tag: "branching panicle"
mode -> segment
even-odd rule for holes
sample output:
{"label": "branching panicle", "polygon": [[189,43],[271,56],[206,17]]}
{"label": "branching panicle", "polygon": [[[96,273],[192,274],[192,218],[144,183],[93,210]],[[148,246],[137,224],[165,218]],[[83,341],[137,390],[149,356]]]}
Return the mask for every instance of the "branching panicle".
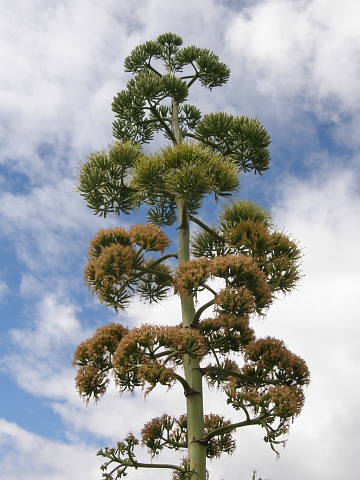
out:
{"label": "branching panicle", "polygon": [[[127,214],[146,207],[148,224],[126,228],[120,226],[99,231],[90,243],[84,275],[86,286],[106,305],[118,311],[126,309],[135,295],[150,303],[161,302],[174,292],[180,297],[181,319],[178,326],[143,324],[133,330],[114,323],[97,329],[93,336],[79,345],[75,351],[73,363],[77,370],[76,387],[87,403],[92,397],[96,402],[104,395],[112,377],[120,393],[142,389],[146,395],[159,385],[172,388],[175,384],[183,390],[187,413],[178,417],[166,414],[146,422],[141,432],[141,443],[154,458],[165,449],[187,452],[180,465],[139,462],[134,453],[140,442],[132,433],[113,448],[105,448],[97,453],[106,460],[102,467],[104,480],[113,480],[126,476],[131,468],[171,469],[174,480],[207,480],[206,458],[218,458],[223,453],[231,454],[235,451],[234,431],[245,426],[260,425],[265,431],[264,439],[274,451],[288,432],[290,423],[300,412],[304,403],[304,387],[309,384],[309,373],[306,363],[286,347],[283,341],[269,337],[257,339],[251,323],[254,316],[264,315],[278,294],[293,291],[300,278],[301,251],[296,241],[275,227],[269,212],[252,202],[235,200],[223,206],[217,224],[209,226],[203,221],[200,210],[206,197],[210,195],[218,202],[220,198],[232,197],[238,191],[240,174],[250,171],[261,174],[270,167],[270,136],[258,120],[244,116],[236,117],[223,112],[202,114],[195,105],[187,103],[192,87],[196,82],[209,90],[227,83],[231,71],[212,51],[194,46],[182,47],[183,39],[172,33],[166,33],[133,49],[124,62],[125,71],[132,74],[124,89],[115,95],[112,106],[115,117],[113,133],[116,140],[107,150],[95,151],[80,165],[78,190],[94,213],[101,216]],[[235,409],[235,421],[216,414],[203,414],[203,382],[227,394],[227,403]],[[142,148],[162,133],[170,145],[151,153]],[[178,221],[176,252],[166,253],[172,242],[161,227],[172,227]],[[203,290],[209,296],[201,303]],[[199,230],[193,235],[193,225]]]}
{"label": "branching panicle", "polygon": [[169,386],[173,385],[177,379],[176,369],[181,363],[184,354],[201,359],[207,352],[205,343],[200,333],[195,330],[178,327],[163,327],[145,324],[141,327],[133,329],[120,343],[114,355],[113,364],[115,379],[121,391],[127,390],[132,391],[141,384],[144,389],[148,393],[158,384]]}
{"label": "branching panicle", "polygon": [[134,225],[127,231],[121,227],[100,231],[90,243],[88,254],[88,262],[84,274],[85,282],[93,294],[97,294],[102,302],[116,309],[124,309],[128,306],[130,299],[135,293],[139,293],[141,297],[150,302],[156,302],[165,299],[172,285],[171,268],[162,262],[174,254],[161,258],[157,262],[143,254],[150,251],[163,253],[170,244],[170,240],[158,226],[149,224],[147,225]]}
{"label": "branching panicle", "polygon": [[128,334],[128,329],[122,325],[116,324],[109,324],[97,329],[93,337],[79,344],[74,354],[73,364],[78,369],[75,381],[80,395],[88,402],[93,395],[95,401],[99,400],[106,392],[109,381],[108,375],[113,367],[113,356],[120,342],[124,336]]}

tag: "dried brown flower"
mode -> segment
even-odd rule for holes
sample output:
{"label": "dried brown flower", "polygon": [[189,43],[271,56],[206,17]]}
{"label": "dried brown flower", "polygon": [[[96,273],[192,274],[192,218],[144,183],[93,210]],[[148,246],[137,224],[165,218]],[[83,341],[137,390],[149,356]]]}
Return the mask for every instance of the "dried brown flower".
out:
{"label": "dried brown flower", "polygon": [[220,314],[214,318],[209,318],[200,322],[199,326],[199,330],[204,336],[210,351],[225,354],[231,351],[236,352],[242,351],[244,347],[255,339],[254,330],[249,325],[249,317],[239,317],[228,315],[224,315]]}
{"label": "dried brown flower", "polygon": [[286,346],[283,341],[271,337],[267,337],[255,341],[246,346],[245,351],[246,353],[245,358],[246,362],[243,371],[247,374],[256,374],[257,376],[276,380],[288,385],[307,385],[310,380],[309,371],[305,361],[300,357],[291,352]]}
{"label": "dried brown flower", "polygon": [[153,389],[157,383],[170,386],[175,380],[176,376],[175,369],[182,361],[182,355],[186,354],[201,359],[206,353],[206,346],[202,335],[195,330],[169,326],[157,326],[145,324],[132,330],[119,344],[114,356],[113,366],[117,384],[123,390],[130,390],[139,385],[146,386],[146,393]]}
{"label": "dried brown flower", "polygon": [[158,226],[150,224],[144,225],[135,225],[129,228],[129,234],[131,237],[131,241],[143,249],[147,251],[158,251],[163,252],[169,246],[170,242],[169,238],[165,234]]}
{"label": "dried brown flower", "polygon": [[79,344],[74,354],[73,364],[77,369],[77,374],[75,378],[76,385],[80,395],[88,402],[93,395],[95,401],[99,400],[106,391],[109,381],[108,374],[112,367],[113,355],[117,348],[121,340],[128,332],[127,328],[119,324],[112,323],[97,329],[93,337]]}
{"label": "dried brown flower", "polygon": [[201,289],[205,286],[206,282],[210,276],[210,260],[203,258],[201,258],[181,263],[178,268],[174,278],[174,283],[177,291],[181,294],[185,293],[195,295],[197,291]]}
{"label": "dried brown flower", "polygon": [[255,300],[253,295],[250,291],[243,287],[235,288],[229,286],[218,293],[214,301],[215,305],[215,312],[227,314],[231,316],[241,317],[248,316],[256,311],[256,306]]}

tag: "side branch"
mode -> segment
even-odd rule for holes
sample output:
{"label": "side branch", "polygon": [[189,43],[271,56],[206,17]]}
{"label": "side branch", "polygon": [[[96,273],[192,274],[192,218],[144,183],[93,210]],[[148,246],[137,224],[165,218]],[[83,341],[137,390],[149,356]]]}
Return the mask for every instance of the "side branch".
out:
{"label": "side branch", "polygon": [[170,253],[162,256],[158,259],[152,263],[152,266],[154,266],[170,258],[176,258],[178,257],[177,253]]}
{"label": "side branch", "polygon": [[154,73],[158,75],[161,79],[162,76],[163,75],[150,64],[150,60],[145,66]]}
{"label": "side branch", "polygon": [[195,75],[191,76],[185,76],[180,78],[185,79],[191,78],[191,80],[187,83],[187,87],[190,88],[193,83],[199,78],[199,73],[196,68],[192,65],[196,72]]}
{"label": "side branch", "polygon": [[206,375],[208,372],[220,373],[226,376],[240,379],[247,383],[258,384],[266,384],[273,385],[278,384],[281,382],[278,380],[265,379],[263,378],[250,376],[242,374],[241,373],[219,367],[212,366],[208,366],[200,369],[202,373]]}
{"label": "side branch", "polygon": [[150,111],[162,126],[165,130],[170,139],[175,143],[177,143],[173,132],[166,123],[159,113],[156,107],[156,105],[150,105]]}
{"label": "side branch", "polygon": [[240,422],[222,426],[218,428],[217,428],[210,432],[201,439],[197,440],[199,441],[197,442],[206,443],[211,439],[214,437],[228,433],[238,428],[251,425],[261,425],[264,417],[265,416],[261,415],[258,417]]}
{"label": "side branch", "polygon": [[170,274],[146,267],[136,266],[136,270],[145,274],[152,274],[165,279],[166,280],[172,281],[173,279],[173,278]]}
{"label": "side branch", "polygon": [[189,218],[191,221],[199,226],[204,230],[210,234],[216,239],[222,242],[226,242],[225,241],[224,237],[223,237],[218,234],[212,229],[196,217],[192,215],[190,215]]}
{"label": "side branch", "polygon": [[195,314],[192,322],[190,325],[190,327],[195,328],[198,326],[202,313],[208,308],[214,304],[214,299],[211,300],[203,305],[197,310]]}
{"label": "side branch", "polygon": [[134,464],[132,465],[135,469],[140,468],[150,468],[169,469],[176,470],[181,472],[185,472],[185,470],[181,467],[175,465],[169,464],[162,464],[144,463],[134,462]]}
{"label": "side branch", "polygon": [[[104,464],[102,469],[105,470],[112,463],[119,463],[119,466],[113,468],[109,474],[103,474],[103,478],[114,478],[110,476],[115,473],[117,469],[119,472],[116,478],[127,475],[124,471],[128,468],[132,468],[139,469],[137,468],[167,469],[176,470],[184,474],[185,469],[177,465],[169,464],[162,464],[146,463],[138,462],[135,460],[122,461],[116,458],[110,460]],[[108,456],[107,454],[102,456]],[[105,475],[111,475],[108,477]]]}
{"label": "side branch", "polygon": [[183,387],[184,389],[184,394],[186,397],[186,392],[190,392],[191,390],[191,388],[188,382],[181,376],[177,374],[175,374],[175,377]]}

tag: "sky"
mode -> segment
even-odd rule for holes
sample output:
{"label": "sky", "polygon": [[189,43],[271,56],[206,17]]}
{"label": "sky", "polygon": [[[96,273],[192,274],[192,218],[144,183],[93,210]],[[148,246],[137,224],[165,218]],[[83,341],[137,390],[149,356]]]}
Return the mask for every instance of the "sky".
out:
{"label": "sky", "polygon": [[[312,380],[306,392],[305,408],[293,425],[279,460],[263,441],[263,432],[255,427],[238,430],[236,454],[209,463],[210,480],[251,480],[253,468],[263,480],[335,480],[355,477],[360,470],[359,407],[360,340],[358,302],[360,287],[358,240],[360,233],[360,82],[360,3],[356,0],[266,0],[242,1],[184,0],[172,3],[166,0],[16,0],[0,0],[0,446],[0,480],[100,480],[98,449],[122,439],[130,431],[138,432],[145,421],[164,412],[181,414],[185,405],[179,390],[156,389],[145,401],[142,395],[120,397],[114,388],[96,405],[85,406],[76,391],[71,363],[75,347],[103,324],[118,320],[131,327],[150,321],[161,325],[178,317],[179,298],[171,297],[163,306],[150,307],[134,301],[127,315],[116,315],[93,300],[82,281],[88,243],[98,229],[141,222],[141,218],[96,218],[75,190],[78,165],[89,153],[106,147],[112,140],[112,99],[131,77],[123,72],[123,60],[135,46],[168,31],[181,35],[185,44],[211,49],[232,69],[228,84],[212,92],[196,89],[192,101],[205,113],[219,111],[258,118],[271,135],[272,168],[261,176],[250,174],[242,176],[239,197],[252,200],[269,209],[278,227],[298,240],[304,253],[301,284],[295,292],[276,302],[265,319],[253,323],[258,336],[271,335],[283,339],[290,349],[307,360]],[[205,410],[236,417],[218,393],[210,392],[205,398]],[[169,472],[131,471],[128,478],[170,479]],[[205,221],[214,221],[212,208],[202,213]]]}

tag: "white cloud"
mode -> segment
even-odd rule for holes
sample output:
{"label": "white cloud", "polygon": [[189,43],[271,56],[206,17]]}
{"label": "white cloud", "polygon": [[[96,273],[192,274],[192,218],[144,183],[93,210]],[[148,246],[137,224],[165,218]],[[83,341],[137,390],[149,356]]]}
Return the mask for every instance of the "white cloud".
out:
{"label": "white cloud", "polygon": [[49,164],[59,161],[54,156],[45,162],[38,154],[38,147],[44,144],[56,148],[58,157],[63,153],[63,160],[72,166],[80,149],[83,155],[102,144],[104,138],[111,140],[111,100],[118,87],[122,73],[121,63],[122,53],[128,51],[132,36],[128,34],[128,26],[134,18],[134,5],[125,3],[120,8],[115,1],[85,3],[81,0],[74,2],[21,1],[2,8],[0,33],[2,46],[0,57],[3,66],[0,87],[4,94],[1,106],[2,160],[10,166],[19,168],[35,181],[48,173]]}
{"label": "white cloud", "polygon": [[5,480],[15,480],[21,476],[27,480],[33,480],[41,478],[49,480],[62,480],[66,478],[75,478],[79,480],[98,479],[100,462],[94,454],[92,446],[80,443],[71,445],[49,440],[29,432],[10,422],[0,419],[0,448],[1,468],[0,479]]}
{"label": "white cloud", "polygon": [[[222,37],[223,28],[218,27],[223,26],[229,17],[230,12],[222,6],[220,2],[216,2],[212,0],[197,1],[185,0],[180,3],[163,2],[162,0],[150,0],[143,2],[142,9],[142,14],[141,19],[151,19],[154,21],[143,21],[143,27],[142,36],[146,36],[149,38],[155,38],[162,33],[171,32],[180,35],[187,44],[192,44],[195,40],[200,47],[209,48],[214,48]],[[201,26],[206,27],[206,34]],[[196,24],[198,28],[193,28]]]}
{"label": "white cloud", "polygon": [[358,145],[357,137],[352,135],[354,127],[360,125],[360,98],[358,86],[360,75],[360,41],[356,20],[360,14],[360,4],[353,0],[331,0],[305,0],[297,2],[290,0],[269,0],[252,5],[235,15],[227,31],[228,48],[233,52],[233,60],[241,64],[267,100],[273,99],[275,114],[287,115],[295,107],[316,114],[321,121],[341,124],[346,123],[348,131],[344,130],[338,133],[351,144]]}
{"label": "white cloud", "polygon": [[73,371],[71,367],[71,360],[64,364],[64,352],[79,343],[88,332],[84,330],[76,316],[79,308],[69,302],[62,301],[49,293],[37,306],[37,313],[34,319],[31,319],[34,323],[22,329],[17,328],[10,331],[13,347],[11,352],[1,358],[2,369],[15,378],[18,385],[25,390],[39,397],[64,400],[74,398]]}
{"label": "white cloud", "polygon": [[[207,37],[215,47],[222,32],[215,22],[226,22],[226,10],[220,8],[212,1],[207,1],[207,9],[202,2],[195,3],[187,0],[181,4],[167,4],[158,0],[130,2],[96,1],[89,4],[83,0],[58,2],[39,1],[31,3],[21,0],[15,6],[10,2],[2,8],[0,19],[0,40],[3,47],[0,52],[1,69],[0,88],[4,95],[0,108],[1,118],[0,128],[2,139],[1,162],[24,173],[35,182],[48,177],[50,165],[56,163],[61,171],[61,163],[73,167],[89,152],[96,148],[101,148],[111,141],[111,124],[113,117],[111,110],[111,102],[117,91],[123,88],[130,77],[123,72],[122,61],[135,45],[170,30],[185,36],[188,43],[195,37],[204,38],[199,30],[194,36],[194,23],[210,25]],[[39,150],[40,146],[54,150],[45,162]],[[192,13],[192,22],[188,22],[190,9]]]}
{"label": "white cloud", "polygon": [[3,225],[2,234],[7,240],[12,239],[12,247],[16,249],[19,258],[39,280],[49,272],[54,276],[65,269],[73,262],[76,255],[80,254],[84,265],[86,258],[87,243],[98,228],[105,228],[114,224],[117,220],[111,219],[104,220],[94,216],[78,193],[74,191],[76,183],[74,178],[58,178],[58,182],[54,183],[50,180],[48,184],[35,187],[28,192],[14,193],[5,191],[0,193],[0,219]]}

